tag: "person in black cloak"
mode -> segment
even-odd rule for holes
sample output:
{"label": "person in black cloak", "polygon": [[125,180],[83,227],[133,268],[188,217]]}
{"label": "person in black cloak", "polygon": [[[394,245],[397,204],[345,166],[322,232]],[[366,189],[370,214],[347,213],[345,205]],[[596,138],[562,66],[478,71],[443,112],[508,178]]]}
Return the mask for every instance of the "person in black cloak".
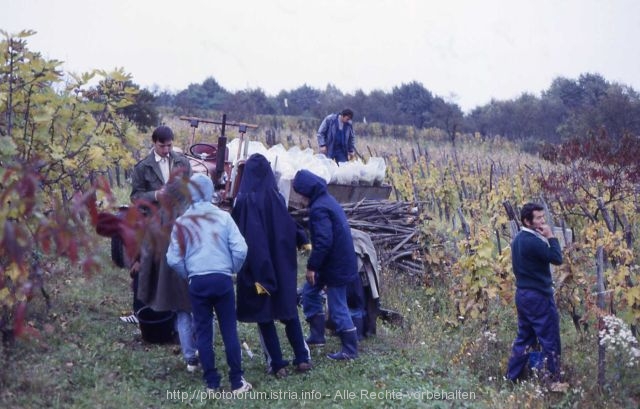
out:
{"label": "person in black cloak", "polygon": [[278,190],[274,174],[267,159],[259,154],[252,154],[246,162],[242,178],[232,211],[232,216],[238,226],[248,245],[248,254],[245,263],[237,276],[237,317],[240,322],[258,322],[261,341],[266,357],[269,372],[279,377],[286,377],[288,362],[283,358],[274,320],[280,320],[285,326],[286,335],[294,353],[293,364],[297,372],[305,372],[311,369],[310,352],[304,338],[297,307],[297,246],[308,243],[306,236],[289,214],[284,199]]}

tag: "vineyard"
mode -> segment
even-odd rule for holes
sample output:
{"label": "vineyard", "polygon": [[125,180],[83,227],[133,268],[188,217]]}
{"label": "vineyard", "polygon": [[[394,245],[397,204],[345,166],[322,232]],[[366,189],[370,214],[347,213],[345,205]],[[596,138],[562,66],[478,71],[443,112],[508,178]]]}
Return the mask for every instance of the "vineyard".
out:
{"label": "vineyard", "polygon": [[596,318],[600,315],[591,306],[596,305],[597,272],[604,276],[606,311],[619,315],[635,329],[640,322],[640,301],[638,297],[637,272],[638,267],[637,248],[639,197],[637,163],[611,170],[601,163],[581,163],[595,178],[573,166],[557,165],[518,152],[516,147],[498,140],[485,142],[470,137],[461,149],[441,148],[422,152],[408,160],[401,152],[390,158],[391,168],[390,175],[399,198],[427,203],[427,212],[438,222],[425,224],[425,239],[429,244],[428,267],[424,277],[428,285],[442,279],[457,297],[458,316],[477,319],[487,312],[487,301],[498,298],[508,305],[511,301],[508,294],[512,291],[508,246],[514,231],[504,204],[521,204],[531,200],[543,203],[548,210],[547,221],[571,234],[565,249],[566,263],[556,270],[558,295],[577,325],[588,326],[588,317]]}
{"label": "vineyard", "polygon": [[[314,355],[316,369],[307,375],[281,380],[268,378],[259,359],[247,361],[247,375],[261,390],[408,390],[415,391],[454,390],[475,391],[476,401],[441,402],[443,407],[637,407],[640,402],[640,266],[638,237],[640,233],[640,141],[632,135],[614,141],[602,132],[550,148],[538,157],[523,152],[517,144],[500,139],[458,134],[453,139],[440,130],[411,130],[398,137],[378,134],[387,127],[371,123],[356,141],[360,158],[385,157],[388,181],[393,187],[390,202],[351,204],[346,213],[360,212],[353,225],[377,233],[374,242],[385,256],[383,304],[404,315],[404,327],[382,323],[377,337],[362,342],[362,358],[335,370],[321,352]],[[2,225],[0,264],[0,328],[2,335],[1,407],[162,407],[175,404],[166,398],[165,390],[195,388],[200,380],[184,373],[171,347],[144,345],[135,327],[117,323],[117,316],[129,303],[128,273],[114,266],[109,258],[109,244],[94,233],[98,213],[128,202],[126,171],[147,148],[149,136],[117,113],[131,102],[136,90],[125,85],[130,77],[120,70],[75,76],[55,91],[50,84],[61,81],[56,61],[46,61],[26,48],[25,33],[4,46],[3,63],[13,81],[1,83],[3,118],[0,122],[0,221]],[[553,223],[564,245],[564,263],[554,270],[563,344],[563,375],[570,388],[562,394],[551,393],[536,379],[513,386],[502,379],[517,324],[509,243],[518,227],[517,208],[529,200],[545,204],[547,222]],[[318,148],[302,119],[255,117],[262,131],[250,136],[266,144],[269,139],[291,146]],[[176,145],[186,148],[194,130],[169,112],[164,119],[177,133]],[[394,407],[397,402],[337,402],[335,397],[326,404],[347,407]],[[254,327],[241,324],[240,333],[252,345],[260,345]],[[197,138],[212,141],[219,129],[199,128]],[[276,407],[300,406],[300,402],[274,401]],[[261,407],[265,402],[244,402],[244,407]]]}

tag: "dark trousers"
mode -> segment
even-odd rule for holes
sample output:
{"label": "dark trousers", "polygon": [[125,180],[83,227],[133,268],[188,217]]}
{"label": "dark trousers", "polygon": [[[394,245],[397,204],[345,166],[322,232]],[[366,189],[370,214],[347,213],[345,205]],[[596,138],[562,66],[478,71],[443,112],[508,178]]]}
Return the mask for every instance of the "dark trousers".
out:
{"label": "dark trousers", "polygon": [[237,324],[235,306],[235,295],[232,278],[223,274],[208,274],[200,276],[193,276],[189,278],[189,293],[192,306],[196,336],[196,342],[203,371],[203,376],[208,388],[219,388],[221,378],[217,370],[215,362],[215,352],[213,346],[213,310],[215,310],[224,345],[229,372],[229,378],[232,389],[238,389],[242,384],[241,352],[237,329]]}
{"label": "dark trousers", "polygon": [[[288,361],[283,359],[281,348],[274,320],[267,322],[258,324],[263,345],[268,365],[274,374],[280,369],[288,365]],[[310,361],[310,352],[303,335],[301,324],[297,316],[291,319],[281,321],[285,326],[285,333],[294,353],[294,360],[292,364],[297,365],[301,363]]]}
{"label": "dark trousers", "polygon": [[333,155],[332,157],[336,162],[337,163],[348,162],[348,155],[342,147],[338,147],[333,151]]}
{"label": "dark trousers", "polygon": [[142,301],[137,298],[138,284],[139,280],[138,277],[138,273],[136,272],[133,276],[131,286],[132,286],[133,300],[132,306],[133,310],[133,313],[136,314],[139,310],[145,306],[145,305]]}
{"label": "dark trousers", "polygon": [[559,380],[561,347],[559,324],[559,318],[553,295],[548,295],[535,290],[527,289],[517,289],[515,298],[518,316],[518,331],[517,336],[513,343],[511,355],[508,363],[507,378],[515,382],[521,376],[528,362],[528,349],[539,342],[542,348],[547,368],[552,380]]}

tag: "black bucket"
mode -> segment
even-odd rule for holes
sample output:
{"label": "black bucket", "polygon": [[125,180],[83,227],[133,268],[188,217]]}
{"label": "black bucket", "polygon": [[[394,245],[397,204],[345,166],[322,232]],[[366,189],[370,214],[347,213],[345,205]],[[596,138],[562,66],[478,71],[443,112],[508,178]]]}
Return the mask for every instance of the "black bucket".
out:
{"label": "black bucket", "polygon": [[171,311],[156,311],[146,306],[137,311],[137,316],[142,337],[143,340],[150,343],[171,343],[174,339],[174,330],[175,312]]}

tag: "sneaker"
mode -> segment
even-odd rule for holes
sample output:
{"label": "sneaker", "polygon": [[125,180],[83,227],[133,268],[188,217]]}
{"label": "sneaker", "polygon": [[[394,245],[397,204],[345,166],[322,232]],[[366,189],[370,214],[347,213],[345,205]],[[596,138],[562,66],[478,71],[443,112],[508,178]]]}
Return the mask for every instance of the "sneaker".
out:
{"label": "sneaker", "polygon": [[252,385],[249,383],[242,377],[241,380],[241,386],[237,388],[232,390],[232,392],[234,395],[247,392],[251,390],[252,390]]}
{"label": "sneaker", "polygon": [[193,373],[197,370],[199,363],[197,359],[195,358],[187,360],[187,372],[192,373]]}
{"label": "sneaker", "polygon": [[121,321],[127,323],[138,324],[139,322],[135,314],[130,314],[132,315],[122,316],[119,317]]}

